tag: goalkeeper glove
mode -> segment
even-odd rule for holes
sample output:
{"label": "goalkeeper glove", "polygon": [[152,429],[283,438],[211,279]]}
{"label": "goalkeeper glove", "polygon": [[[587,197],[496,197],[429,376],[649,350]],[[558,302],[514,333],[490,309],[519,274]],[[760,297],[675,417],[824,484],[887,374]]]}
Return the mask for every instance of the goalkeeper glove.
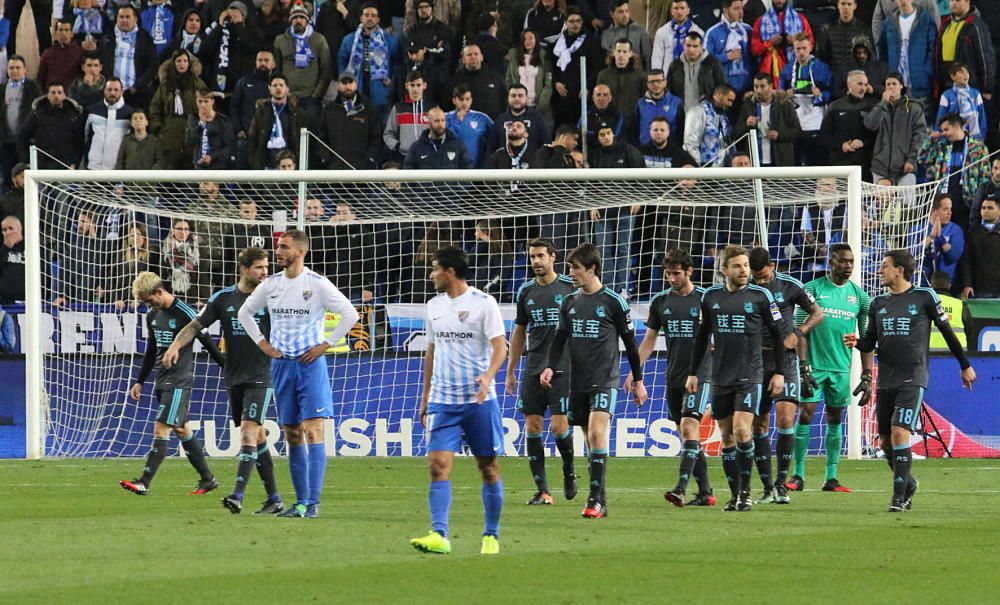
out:
{"label": "goalkeeper glove", "polygon": [[872,374],[871,370],[865,370],[861,377],[861,381],[852,393],[854,395],[861,395],[861,398],[858,403],[863,406],[868,404],[870,402],[872,393]]}
{"label": "goalkeeper glove", "polygon": [[801,383],[800,387],[802,396],[805,398],[812,398],[818,388],[818,384],[813,376],[811,367],[807,362],[801,365],[800,375]]}

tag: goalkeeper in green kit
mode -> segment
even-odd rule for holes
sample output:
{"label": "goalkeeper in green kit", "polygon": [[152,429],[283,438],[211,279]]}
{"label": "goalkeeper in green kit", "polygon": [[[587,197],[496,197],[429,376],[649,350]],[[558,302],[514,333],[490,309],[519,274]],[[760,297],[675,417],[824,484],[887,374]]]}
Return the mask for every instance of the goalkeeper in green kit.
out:
{"label": "goalkeeper in green kit", "polygon": [[[811,397],[801,397],[798,418],[795,428],[794,475],[786,484],[789,490],[803,490],[806,455],[810,438],[810,425],[818,401],[822,398],[825,404],[827,423],[825,437],[826,471],[823,491],[846,492],[851,491],[838,482],[837,472],[843,439],[843,411],[851,402],[850,374],[853,350],[842,346],[842,336],[853,333],[864,334],[871,297],[859,286],[850,280],[854,267],[854,255],[849,244],[839,243],[830,246],[830,274],[809,282],[804,286],[823,310],[825,318],[808,333],[808,364],[816,384]],[[861,384],[853,394],[862,394],[862,404],[871,397],[871,371],[863,374]],[[804,312],[796,309],[796,323],[800,324],[807,318]]]}

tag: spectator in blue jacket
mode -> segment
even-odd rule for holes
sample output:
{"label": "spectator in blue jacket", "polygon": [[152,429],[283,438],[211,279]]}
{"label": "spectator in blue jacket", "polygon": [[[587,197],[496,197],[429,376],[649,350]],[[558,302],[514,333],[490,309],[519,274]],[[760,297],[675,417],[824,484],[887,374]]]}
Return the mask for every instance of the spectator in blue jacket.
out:
{"label": "spectator in blue jacket", "polygon": [[[897,16],[883,20],[878,38],[877,47],[878,57],[888,63],[890,72],[900,73],[911,98],[920,102],[925,112],[925,121],[932,123],[936,104],[931,101],[934,85],[934,52],[937,35],[937,29],[933,15],[923,9],[914,6],[914,0],[897,0],[900,11]],[[902,29],[904,25],[909,28],[908,43],[904,49]]]}
{"label": "spectator in blue jacket", "polygon": [[446,127],[451,131],[464,143],[474,167],[480,167],[485,159],[493,150],[485,148],[485,143],[493,125],[493,120],[486,114],[472,109],[473,97],[471,90],[465,84],[457,84],[452,91],[452,102],[455,108],[446,114]]}
{"label": "spectator in blue jacket", "polygon": [[356,31],[345,36],[337,54],[337,62],[338,74],[349,70],[355,74],[360,91],[370,100],[377,110],[380,117],[386,115],[389,105],[393,71],[395,66],[403,64],[399,43],[395,36],[379,26],[379,7],[373,2],[366,2],[362,7],[361,22]]}
{"label": "spectator in blue jacket", "polygon": [[744,93],[752,89],[753,65],[749,47],[752,27],[743,22],[743,0],[722,0],[722,12],[720,21],[706,32],[704,41],[707,51],[721,63],[728,83],[737,93],[737,99],[741,99]]}
{"label": "spectator in blue jacket", "polygon": [[683,99],[667,91],[666,77],[664,72],[659,69],[653,69],[648,73],[646,82],[647,92],[638,102],[635,109],[637,116],[633,122],[638,126],[637,139],[642,146],[650,143],[650,127],[653,121],[659,117],[665,118],[669,125],[671,142],[680,144],[683,139],[684,114]]}
{"label": "spectator in blue jacket", "polygon": [[781,87],[797,106],[796,113],[802,130],[799,140],[799,150],[797,154],[800,165],[813,166],[826,165],[828,157],[827,150],[818,140],[826,108],[831,99],[832,81],[832,72],[828,66],[812,54],[813,44],[808,35],[803,32],[795,35],[793,46],[796,60],[787,63],[780,73]]}
{"label": "spectator in blue jacket", "polygon": [[406,156],[404,164],[404,169],[469,169],[474,166],[465,144],[455,134],[447,129],[445,112],[439,108],[433,108],[427,112],[428,130],[424,131],[421,136],[410,148]]}
{"label": "spectator in blue jacket", "polygon": [[[942,119],[949,114],[956,113],[962,118],[965,130],[973,137],[984,140],[988,131],[988,125],[984,101],[980,91],[969,85],[970,77],[969,69],[964,63],[955,62],[948,68],[953,86],[942,93],[939,103],[935,124],[939,125]],[[935,131],[940,133],[940,128],[936,127]]]}
{"label": "spectator in blue jacket", "polygon": [[952,200],[946,193],[936,197],[933,201],[929,224],[924,239],[924,270],[923,274],[925,279],[935,272],[940,271],[947,274],[954,284],[956,280],[956,271],[964,250],[965,242],[965,235],[961,226],[951,221],[952,215]]}

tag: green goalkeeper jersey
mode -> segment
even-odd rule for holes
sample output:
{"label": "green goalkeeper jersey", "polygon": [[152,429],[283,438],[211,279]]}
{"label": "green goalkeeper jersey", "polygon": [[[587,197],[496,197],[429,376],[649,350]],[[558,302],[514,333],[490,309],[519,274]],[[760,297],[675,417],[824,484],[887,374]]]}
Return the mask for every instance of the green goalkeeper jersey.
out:
{"label": "green goalkeeper jersey", "polygon": [[[871,298],[861,287],[850,281],[842,286],[838,286],[832,282],[828,275],[808,282],[804,289],[811,294],[824,312],[824,319],[809,332],[809,362],[813,369],[837,372],[850,372],[853,350],[843,345],[843,336],[857,331],[859,335],[864,335]],[[808,315],[800,309],[796,309],[796,324],[801,325]]]}

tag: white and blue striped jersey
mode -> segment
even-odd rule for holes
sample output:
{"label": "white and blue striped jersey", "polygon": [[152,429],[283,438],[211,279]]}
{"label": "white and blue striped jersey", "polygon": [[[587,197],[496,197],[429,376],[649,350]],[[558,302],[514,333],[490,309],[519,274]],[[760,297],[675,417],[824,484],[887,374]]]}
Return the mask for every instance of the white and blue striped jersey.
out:
{"label": "white and blue striped jersey", "polygon": [[[434,344],[433,365],[429,403],[450,405],[475,404],[479,386],[475,379],[488,369],[492,353],[491,339],[505,335],[505,329],[497,300],[472,286],[466,292],[454,299],[442,292],[427,303],[426,335],[428,342]],[[488,398],[496,398],[495,387],[491,383]]]}
{"label": "white and blue striped jersey", "polygon": [[[347,334],[358,320],[359,316],[352,303],[326,278],[306,268],[300,275],[293,279],[288,278],[284,271],[270,276],[260,283],[239,310],[239,321],[250,338],[258,344],[265,338],[253,317],[257,312],[266,307],[270,317],[270,344],[286,357],[298,357],[325,340],[333,345]],[[327,310],[339,314],[341,319],[329,338],[324,337],[325,315]]]}

